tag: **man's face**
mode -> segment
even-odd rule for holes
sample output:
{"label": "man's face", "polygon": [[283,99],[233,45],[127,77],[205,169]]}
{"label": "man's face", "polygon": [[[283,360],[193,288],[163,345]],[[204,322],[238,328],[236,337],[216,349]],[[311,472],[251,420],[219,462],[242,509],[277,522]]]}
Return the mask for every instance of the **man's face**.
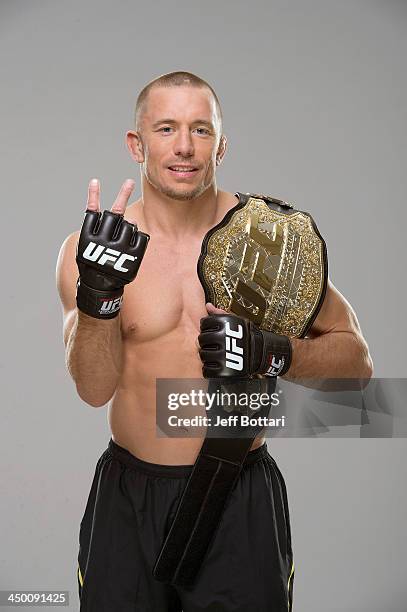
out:
{"label": "man's face", "polygon": [[142,141],[144,154],[143,171],[148,181],[154,188],[173,199],[188,200],[198,197],[214,182],[217,155],[221,135],[215,102],[208,88],[182,87],[155,87],[150,91],[142,113],[139,133]]}

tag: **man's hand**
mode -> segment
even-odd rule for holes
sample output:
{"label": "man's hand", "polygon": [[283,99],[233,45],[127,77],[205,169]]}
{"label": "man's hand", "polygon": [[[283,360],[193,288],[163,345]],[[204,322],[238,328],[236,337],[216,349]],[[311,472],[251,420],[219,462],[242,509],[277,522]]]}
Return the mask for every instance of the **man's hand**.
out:
{"label": "man's hand", "polygon": [[124,285],[131,282],[136,276],[148,243],[149,235],[138,231],[137,226],[124,220],[123,215],[135,182],[129,179],[124,182],[110,211],[100,211],[100,188],[98,179],[93,179],[89,185],[87,207],[77,246],[76,259],[79,271],[76,298],[78,309],[93,317],[101,319],[111,319],[118,315],[123,297]]}
{"label": "man's hand", "polygon": [[228,377],[247,377],[254,374],[263,374],[267,376],[276,376],[285,374],[289,369],[291,362],[291,343],[288,337],[259,329],[249,320],[215,308],[212,304],[208,303],[207,308],[210,315],[201,319],[198,341],[200,347],[199,354],[203,364],[203,374],[205,378]]}

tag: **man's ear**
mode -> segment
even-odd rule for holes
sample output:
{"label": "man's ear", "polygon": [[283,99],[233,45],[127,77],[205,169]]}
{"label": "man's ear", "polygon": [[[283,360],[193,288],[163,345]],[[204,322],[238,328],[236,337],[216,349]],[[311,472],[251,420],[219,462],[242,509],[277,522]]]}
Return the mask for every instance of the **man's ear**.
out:
{"label": "man's ear", "polygon": [[220,140],[220,141],[217,152],[216,159],[216,165],[220,165],[222,161],[226,151],[227,145],[227,140],[226,136],[222,133]]}
{"label": "man's ear", "polygon": [[132,158],[139,163],[144,163],[144,151],[143,144],[141,138],[140,133],[135,131],[128,131],[126,134],[126,144]]}

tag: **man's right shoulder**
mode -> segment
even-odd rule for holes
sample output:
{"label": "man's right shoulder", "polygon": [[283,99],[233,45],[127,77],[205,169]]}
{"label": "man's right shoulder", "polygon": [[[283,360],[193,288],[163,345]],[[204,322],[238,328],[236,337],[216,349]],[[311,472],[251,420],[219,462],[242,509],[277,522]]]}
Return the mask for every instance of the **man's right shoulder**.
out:
{"label": "man's right shoulder", "polygon": [[70,257],[74,253],[76,257],[76,249],[77,243],[79,239],[80,233],[80,229],[69,234],[64,240],[61,246],[59,251],[58,260],[62,257],[66,257],[66,256]]}
{"label": "man's right shoulder", "polygon": [[76,304],[75,296],[76,294],[76,283],[78,276],[78,271],[76,261],[76,247],[80,233],[80,229],[68,235],[63,242],[59,251],[56,266],[56,283],[65,315],[69,313],[75,308]]}

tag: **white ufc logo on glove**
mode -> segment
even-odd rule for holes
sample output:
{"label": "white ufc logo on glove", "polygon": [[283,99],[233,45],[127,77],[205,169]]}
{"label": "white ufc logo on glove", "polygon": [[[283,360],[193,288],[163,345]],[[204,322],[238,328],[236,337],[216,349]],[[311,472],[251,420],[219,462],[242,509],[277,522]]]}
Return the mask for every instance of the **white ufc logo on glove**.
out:
{"label": "white ufc logo on glove", "polygon": [[128,272],[128,268],[123,267],[123,263],[127,260],[134,261],[137,257],[126,254],[111,248],[105,247],[102,245],[97,245],[91,240],[83,253],[83,257],[88,260],[96,262],[100,265],[105,265],[107,261],[111,261],[115,262],[113,268],[121,272]]}
{"label": "white ufc logo on glove", "polygon": [[274,355],[272,355],[271,358],[269,356],[269,363],[270,363],[269,367],[265,373],[266,377],[267,376],[275,377],[278,376],[283,369],[285,361],[285,360],[284,356],[277,360],[276,359]]}
{"label": "white ufc logo on glove", "polygon": [[237,344],[237,339],[241,339],[243,336],[243,326],[239,324],[237,331],[231,329],[229,321],[228,323],[227,321],[225,330],[226,336],[226,367],[236,370],[241,371],[243,370],[243,348]]}

